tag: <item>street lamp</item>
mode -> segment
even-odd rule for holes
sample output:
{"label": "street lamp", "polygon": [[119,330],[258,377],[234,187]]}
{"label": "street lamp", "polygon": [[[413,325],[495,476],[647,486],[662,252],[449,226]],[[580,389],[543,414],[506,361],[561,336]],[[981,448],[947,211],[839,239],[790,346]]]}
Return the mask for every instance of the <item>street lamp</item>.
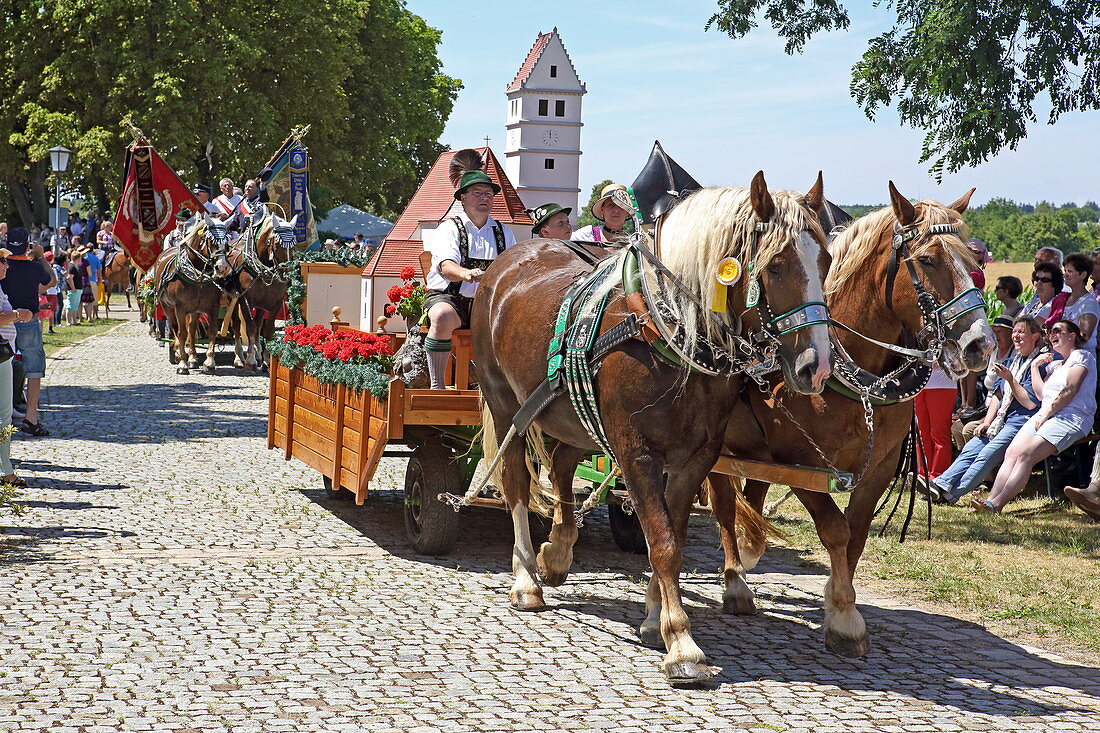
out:
{"label": "street lamp", "polygon": [[56,208],[55,233],[60,224],[60,206],[61,202],[60,195],[60,174],[66,172],[72,151],[63,146],[58,146],[49,150],[51,158],[52,168],[56,178]]}

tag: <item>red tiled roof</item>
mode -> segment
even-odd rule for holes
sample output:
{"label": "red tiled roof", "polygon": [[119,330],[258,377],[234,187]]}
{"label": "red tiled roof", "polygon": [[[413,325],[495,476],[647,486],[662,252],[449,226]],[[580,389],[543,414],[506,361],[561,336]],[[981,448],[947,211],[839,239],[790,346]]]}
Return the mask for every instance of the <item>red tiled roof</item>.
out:
{"label": "red tiled roof", "polygon": [[[441,154],[384,241],[399,240],[410,240],[421,221],[439,222],[455,202],[453,197],[454,189],[448,178],[449,164],[456,151],[449,151]],[[485,172],[503,190],[494,199],[491,216],[500,223],[530,226],[534,223],[525,212],[525,208],[518,194],[504,171],[503,167],[488,147],[477,149],[486,161]]]}
{"label": "red tiled roof", "polygon": [[399,277],[401,270],[405,267],[413,267],[419,277],[421,271],[419,256],[423,249],[423,243],[419,240],[396,240],[387,238],[383,242],[362,272],[363,277]]}
{"label": "red tiled roof", "polygon": [[547,45],[551,37],[552,33],[545,33],[538,36],[511,84],[507,87],[506,91],[510,92],[518,89],[524,84]]}

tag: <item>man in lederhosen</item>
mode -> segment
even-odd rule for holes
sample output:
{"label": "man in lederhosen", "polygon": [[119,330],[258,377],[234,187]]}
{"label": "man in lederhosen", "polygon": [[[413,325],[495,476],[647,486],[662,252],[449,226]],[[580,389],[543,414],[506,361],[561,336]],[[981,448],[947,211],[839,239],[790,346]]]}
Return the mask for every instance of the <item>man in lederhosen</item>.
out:
{"label": "man in lederhosen", "polygon": [[432,389],[445,389],[444,376],[451,348],[451,335],[456,328],[469,328],[470,307],[480,279],[493,260],[505,249],[515,244],[513,232],[489,216],[494,197],[501,190],[482,169],[484,164],[478,152],[468,149],[457,152],[450,165],[450,179],[456,187],[454,198],[461,203],[463,212],[443,222],[435,232],[427,249],[432,253],[432,264],[427,276],[428,295],[423,304],[429,318],[429,329],[424,346],[427,358]]}

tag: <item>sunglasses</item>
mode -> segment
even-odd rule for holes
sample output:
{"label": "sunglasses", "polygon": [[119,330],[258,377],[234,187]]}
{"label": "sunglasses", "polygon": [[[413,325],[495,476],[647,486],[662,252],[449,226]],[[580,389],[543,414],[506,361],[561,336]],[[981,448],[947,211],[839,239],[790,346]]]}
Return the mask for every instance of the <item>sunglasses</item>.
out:
{"label": "sunglasses", "polygon": [[1071,332],[1067,329],[1064,329],[1059,327],[1055,327],[1048,330],[1051,335],[1058,334],[1068,334]]}
{"label": "sunglasses", "polygon": [[1044,278],[1040,277],[1033,277],[1032,282],[1052,283],[1053,279],[1049,277]]}

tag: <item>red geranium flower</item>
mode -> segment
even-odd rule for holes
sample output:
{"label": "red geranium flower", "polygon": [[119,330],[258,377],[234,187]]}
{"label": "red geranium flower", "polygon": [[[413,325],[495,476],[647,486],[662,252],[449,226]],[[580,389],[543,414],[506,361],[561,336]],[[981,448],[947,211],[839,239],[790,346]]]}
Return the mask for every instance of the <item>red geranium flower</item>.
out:
{"label": "red geranium flower", "polygon": [[400,278],[407,281],[415,279],[417,274],[416,270],[411,266],[405,266],[400,272]]}

